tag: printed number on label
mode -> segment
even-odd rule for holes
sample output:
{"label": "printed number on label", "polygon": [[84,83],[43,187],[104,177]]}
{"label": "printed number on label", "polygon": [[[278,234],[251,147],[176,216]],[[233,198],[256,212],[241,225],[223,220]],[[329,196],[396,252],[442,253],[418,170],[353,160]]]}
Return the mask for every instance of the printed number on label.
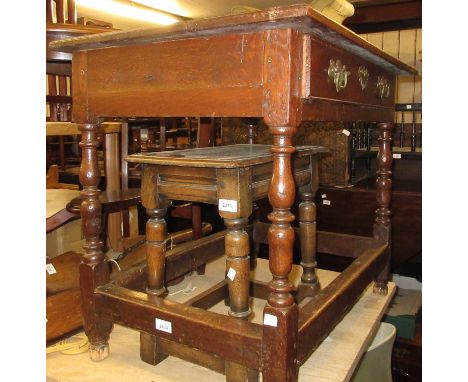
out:
{"label": "printed number on label", "polygon": [[171,322],[164,320],[156,318],[156,330],[159,330],[168,333],[172,333],[172,326]]}
{"label": "printed number on label", "polygon": [[235,200],[233,200],[219,199],[219,207],[218,207],[220,211],[233,212],[237,212],[237,201]]}

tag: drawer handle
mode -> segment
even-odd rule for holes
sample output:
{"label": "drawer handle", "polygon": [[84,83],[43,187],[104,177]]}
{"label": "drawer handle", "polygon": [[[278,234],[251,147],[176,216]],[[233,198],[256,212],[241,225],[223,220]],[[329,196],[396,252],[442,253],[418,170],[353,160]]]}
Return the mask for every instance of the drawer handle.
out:
{"label": "drawer handle", "polygon": [[390,87],[387,80],[387,79],[381,76],[378,76],[376,85],[378,94],[378,96],[379,94],[381,99],[390,97],[389,96]]}
{"label": "drawer handle", "polygon": [[335,59],[330,59],[328,70],[328,77],[334,82],[336,89],[337,93],[339,92],[347,86],[348,76],[352,73],[346,70],[346,65],[343,65],[339,59],[333,60]]}
{"label": "drawer handle", "polygon": [[361,86],[361,89],[364,90],[367,85],[369,78],[369,73],[367,68],[363,66],[359,66],[358,70],[359,82]]}

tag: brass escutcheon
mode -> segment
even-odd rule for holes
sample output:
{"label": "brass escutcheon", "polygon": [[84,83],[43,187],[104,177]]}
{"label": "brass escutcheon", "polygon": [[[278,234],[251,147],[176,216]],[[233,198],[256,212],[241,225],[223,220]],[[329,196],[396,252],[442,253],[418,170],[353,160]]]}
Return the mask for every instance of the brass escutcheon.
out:
{"label": "brass escutcheon", "polygon": [[334,82],[336,89],[337,93],[339,92],[347,86],[347,81],[348,77],[352,73],[346,70],[346,65],[343,65],[339,59],[333,60],[335,59],[330,59],[329,63],[328,72],[328,77]]}
{"label": "brass escutcheon", "polygon": [[378,94],[379,95],[381,99],[386,98],[390,97],[389,96],[390,87],[386,78],[382,76],[378,76],[376,85]]}
{"label": "brass escutcheon", "polygon": [[368,82],[369,77],[369,73],[366,67],[363,66],[359,66],[358,71],[359,80],[361,87],[362,90],[364,90]]}

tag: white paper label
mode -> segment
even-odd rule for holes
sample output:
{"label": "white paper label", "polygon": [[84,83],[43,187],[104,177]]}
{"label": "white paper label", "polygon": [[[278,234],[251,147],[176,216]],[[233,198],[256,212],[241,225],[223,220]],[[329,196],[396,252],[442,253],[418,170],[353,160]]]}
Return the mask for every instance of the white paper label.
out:
{"label": "white paper label", "polygon": [[344,134],[347,136],[351,135],[350,134],[350,131],[346,129],[343,129],[342,132]]}
{"label": "white paper label", "polygon": [[229,271],[227,272],[227,276],[231,281],[235,281],[234,280],[236,274],[236,272],[233,268],[229,268]]}
{"label": "white paper label", "polygon": [[220,211],[233,212],[237,212],[237,201],[235,200],[233,200],[219,199],[219,209]]}
{"label": "white paper label", "polygon": [[323,204],[326,205],[331,205],[331,201],[329,200],[323,200]]}
{"label": "white paper label", "polygon": [[265,314],[263,324],[266,325],[270,326],[277,327],[277,317],[273,315],[269,314]]}
{"label": "white paper label", "polygon": [[406,109],[412,109],[412,105],[411,104],[407,104],[409,105],[406,105]]}
{"label": "white paper label", "polygon": [[401,159],[401,153],[394,153],[393,156],[394,159]]}
{"label": "white paper label", "polygon": [[46,269],[48,274],[51,275],[57,273],[57,272],[54,266],[52,265],[54,264],[48,263],[50,264],[46,264]]}
{"label": "white paper label", "polygon": [[326,194],[323,194],[321,195],[322,199],[326,198]]}
{"label": "white paper label", "polygon": [[171,322],[156,318],[156,330],[159,330],[168,333],[172,333],[172,326]]}

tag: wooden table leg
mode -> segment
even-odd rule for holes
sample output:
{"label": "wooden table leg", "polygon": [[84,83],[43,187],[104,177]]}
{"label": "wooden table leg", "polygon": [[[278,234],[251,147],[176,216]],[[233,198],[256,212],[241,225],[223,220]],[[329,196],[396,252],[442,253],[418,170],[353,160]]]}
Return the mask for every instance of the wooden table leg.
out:
{"label": "wooden table leg", "polygon": [[[250,268],[249,245],[249,236],[245,230],[248,220],[247,218],[239,218],[231,219],[225,218],[224,221],[228,231],[225,237],[225,242],[226,264],[229,294],[230,304],[229,315],[240,319],[247,320],[252,313],[249,302]],[[237,363],[226,361],[226,381],[231,382],[258,381],[259,374],[257,370],[253,370]]]}
{"label": "wooden table leg", "polygon": [[289,126],[283,127],[269,126],[274,139],[272,150],[274,160],[273,165],[273,172],[268,195],[273,211],[267,216],[272,223],[268,233],[269,255],[269,265],[273,278],[269,284],[270,294],[264,312],[262,357],[264,381],[297,381],[298,375],[298,367],[296,363],[297,341],[298,309],[291,293],[293,286],[287,278],[292,268],[293,256],[294,231],[290,224],[294,219],[294,215],[289,211],[295,199],[295,185],[291,167],[291,155],[295,150],[292,144],[292,135],[296,128]]}
{"label": "wooden table leg", "polygon": [[[260,251],[260,243],[254,239],[254,235],[251,236],[250,245],[250,269],[252,270],[256,269],[257,265],[257,258]],[[260,221],[260,208],[259,208],[257,203],[254,202],[253,205],[252,220],[252,224],[255,226],[256,223]]]}
{"label": "wooden table leg", "polygon": [[391,220],[390,218],[391,212],[389,208],[391,203],[392,189],[391,169],[392,161],[392,150],[391,148],[393,123],[379,123],[378,126],[380,134],[379,139],[379,151],[377,157],[377,178],[376,182],[377,196],[377,208],[375,212],[375,217],[373,229],[373,237],[388,244],[387,253],[387,262],[385,267],[375,280],[374,289],[374,293],[385,295],[389,292],[387,285],[389,276],[391,255]]}
{"label": "wooden table leg", "polygon": [[317,262],[316,261],[316,247],[317,243],[316,222],[316,206],[313,200],[315,195],[311,192],[304,192],[302,195],[302,201],[299,206],[299,224],[300,232],[301,254],[301,264],[303,271],[300,284],[298,285],[297,296],[298,301],[300,301],[306,297],[312,297],[320,291],[320,285],[316,273]]}
{"label": "wooden table leg", "polygon": [[320,285],[316,273],[317,264],[316,259],[317,236],[316,223],[316,206],[313,201],[319,186],[318,160],[315,156],[310,158],[311,181],[301,192],[302,201],[299,206],[299,222],[300,232],[301,254],[301,264],[303,271],[300,284],[298,285],[297,296],[297,301],[301,301],[304,297],[312,297],[320,291]]}
{"label": "wooden table leg", "polygon": [[[150,217],[146,225],[147,285],[147,292],[151,300],[152,296],[161,297],[166,293],[166,289],[164,285],[165,269],[166,242],[167,238],[166,223],[164,217],[170,204],[169,202],[160,199],[157,194],[157,177],[158,179],[157,167],[153,166],[144,165],[142,171],[141,195],[142,203]],[[145,362],[155,365],[168,356],[158,351],[158,337],[141,331],[140,336],[140,358]]]}
{"label": "wooden table leg", "polygon": [[90,342],[89,354],[92,360],[97,361],[105,359],[109,353],[108,339],[112,328],[112,322],[99,318],[96,314],[96,304],[94,298],[95,288],[109,281],[109,270],[103,251],[103,243],[101,239],[101,216],[101,204],[98,198],[100,192],[98,188],[100,175],[98,167],[97,154],[98,142],[96,138],[97,125],[84,124],[79,127],[82,132],[82,139],[80,143],[82,150],[82,161],[80,169],[80,181],[83,187],[81,194],[82,200],[80,211],[81,215],[83,232],[85,239],[84,249],[85,253],[80,268],[80,284],[84,330]]}

